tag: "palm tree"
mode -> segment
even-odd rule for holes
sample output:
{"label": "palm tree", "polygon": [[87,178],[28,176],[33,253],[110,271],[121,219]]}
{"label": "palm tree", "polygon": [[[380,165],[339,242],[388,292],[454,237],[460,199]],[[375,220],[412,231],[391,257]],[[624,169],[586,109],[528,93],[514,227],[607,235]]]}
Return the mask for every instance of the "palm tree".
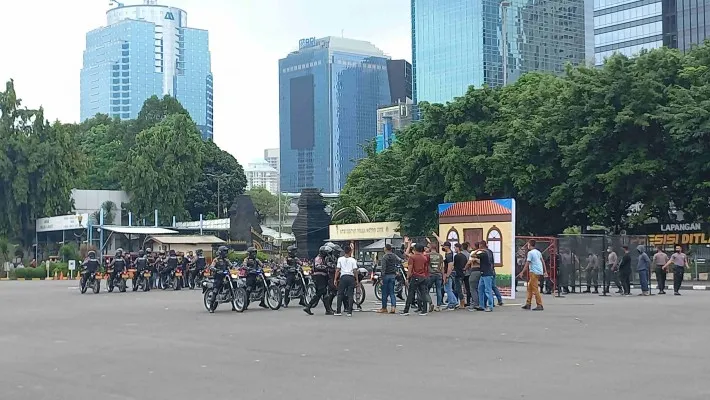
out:
{"label": "palm tree", "polygon": [[[109,200],[102,203],[101,207],[104,211],[104,221],[103,221],[105,225],[112,225],[115,219],[116,215],[117,207],[115,203]],[[100,210],[96,210],[92,215],[93,220],[97,225],[100,221]]]}
{"label": "palm tree", "polygon": [[0,262],[0,265],[4,266],[5,262],[9,261],[10,259],[10,254],[14,247],[14,246],[10,244],[6,237],[0,237],[0,257],[2,258],[2,262]]}

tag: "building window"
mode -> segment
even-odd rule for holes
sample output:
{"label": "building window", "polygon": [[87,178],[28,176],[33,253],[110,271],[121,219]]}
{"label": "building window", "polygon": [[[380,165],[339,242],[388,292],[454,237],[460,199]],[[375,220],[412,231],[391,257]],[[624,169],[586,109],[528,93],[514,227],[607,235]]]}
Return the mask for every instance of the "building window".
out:
{"label": "building window", "polygon": [[487,243],[489,248],[492,252],[494,256],[494,265],[497,267],[502,265],[502,235],[499,229],[494,225],[490,229],[487,234]]}
{"label": "building window", "polygon": [[452,227],[448,232],[446,236],[446,241],[450,242],[451,246],[454,247],[456,243],[459,243],[459,234],[457,230],[456,229]]}

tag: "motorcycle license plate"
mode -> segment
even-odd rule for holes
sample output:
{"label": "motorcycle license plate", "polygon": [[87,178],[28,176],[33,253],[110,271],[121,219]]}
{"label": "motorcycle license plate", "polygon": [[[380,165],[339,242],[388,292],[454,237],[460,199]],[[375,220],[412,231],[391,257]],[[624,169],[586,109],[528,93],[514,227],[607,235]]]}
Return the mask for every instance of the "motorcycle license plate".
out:
{"label": "motorcycle license plate", "polygon": [[143,276],[146,277],[150,277],[151,275],[151,273],[149,272],[144,272]]}
{"label": "motorcycle license plate", "polygon": [[178,272],[174,275],[177,277],[182,277],[182,273],[180,272]]}
{"label": "motorcycle license plate", "polygon": [[124,279],[128,279],[129,278],[129,274],[125,273],[120,276]]}
{"label": "motorcycle license plate", "polygon": [[203,276],[207,277],[211,276],[211,273],[209,271],[205,271],[204,273],[203,271]]}

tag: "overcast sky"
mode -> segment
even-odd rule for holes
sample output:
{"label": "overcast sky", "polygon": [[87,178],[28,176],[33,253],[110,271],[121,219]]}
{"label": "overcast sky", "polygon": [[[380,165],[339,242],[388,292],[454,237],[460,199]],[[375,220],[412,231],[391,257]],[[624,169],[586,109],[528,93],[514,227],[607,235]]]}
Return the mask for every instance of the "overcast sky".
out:
{"label": "overcast sky", "polygon": [[[337,35],[370,41],[394,58],[411,59],[410,0],[159,0],[158,4],[180,7],[188,13],[188,26],[209,30],[214,80],[215,124],[215,141],[221,148],[230,152],[243,164],[263,156],[263,148],[278,146],[278,60],[297,48],[299,38]],[[4,82],[13,78],[19,96],[26,107],[44,106],[47,118],[67,122],[78,122],[80,109],[79,94],[79,79],[86,32],[105,25],[105,12],[109,9],[108,0],[0,0],[0,82],[4,91]],[[125,0],[124,4],[139,4],[143,0]]]}

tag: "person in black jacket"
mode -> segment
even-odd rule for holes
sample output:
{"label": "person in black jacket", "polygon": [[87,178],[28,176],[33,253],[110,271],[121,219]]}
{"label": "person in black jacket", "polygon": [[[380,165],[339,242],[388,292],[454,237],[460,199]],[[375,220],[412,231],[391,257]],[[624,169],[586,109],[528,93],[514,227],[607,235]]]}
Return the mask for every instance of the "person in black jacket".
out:
{"label": "person in black jacket", "polygon": [[123,250],[120,248],[116,250],[115,256],[109,265],[109,269],[113,269],[113,271],[108,278],[110,283],[109,285],[111,288],[116,277],[122,275],[126,270],[126,263],[123,257]]}
{"label": "person in black jacket", "polygon": [[138,287],[138,283],[139,277],[145,270],[149,268],[148,258],[147,257],[144,250],[139,250],[138,254],[138,258],[134,261],[135,270],[136,268],[135,274],[132,280],[132,290],[137,292]]}
{"label": "person in black jacket", "polygon": [[385,253],[381,260],[382,272],[382,306],[378,313],[387,313],[387,301],[389,297],[391,309],[388,312],[392,314],[396,313],[396,297],[395,288],[396,282],[397,266],[402,263],[402,259],[393,253],[392,244],[387,243],[384,248]]}
{"label": "person in black jacket", "polygon": [[[263,265],[257,257],[257,250],[253,247],[249,247],[247,250],[247,256],[245,259],[243,264],[247,272],[246,281],[246,288],[247,294],[245,310],[248,308],[251,294],[256,288],[260,276],[258,272],[259,270],[263,269]],[[268,308],[264,301],[267,294],[265,292],[261,299],[259,306],[263,308]]]}
{"label": "person in black jacket", "polygon": [[87,258],[85,260],[82,264],[83,270],[81,276],[80,286],[83,288],[89,276],[90,276],[98,271],[100,264],[97,258],[94,250],[88,252]]}
{"label": "person in black jacket", "polygon": [[306,314],[313,315],[312,308],[315,308],[320,300],[323,299],[323,303],[326,311],[326,315],[332,315],[334,314],[331,307],[331,302],[327,301],[328,283],[328,268],[326,263],[332,252],[331,248],[325,245],[320,247],[319,251],[319,255],[315,258],[312,276],[316,289],[315,295],[307,306],[303,310]]}
{"label": "person in black jacket", "polygon": [[[286,260],[285,270],[286,278],[286,284],[284,300],[284,307],[287,308],[289,307],[291,291],[297,283],[298,269],[301,267],[302,263],[297,257],[298,246],[292,245],[287,248],[288,254]],[[303,288],[303,295],[301,296],[299,304],[303,306],[307,305],[305,302],[305,292],[306,288]]]}
{"label": "person in black jacket", "polygon": [[628,246],[622,246],[624,254],[620,263],[618,267],[619,271],[619,274],[625,296],[630,296],[631,294],[630,290],[631,270],[631,259]]}
{"label": "person in black jacket", "polygon": [[[214,279],[213,294],[209,312],[213,314],[216,309],[217,305],[217,297],[224,283],[225,278],[229,273],[230,263],[227,257],[228,256],[229,248],[225,246],[220,246],[218,250],[218,255],[212,262],[211,267],[215,269],[214,274]],[[234,306],[232,303],[232,307],[234,310]]]}

